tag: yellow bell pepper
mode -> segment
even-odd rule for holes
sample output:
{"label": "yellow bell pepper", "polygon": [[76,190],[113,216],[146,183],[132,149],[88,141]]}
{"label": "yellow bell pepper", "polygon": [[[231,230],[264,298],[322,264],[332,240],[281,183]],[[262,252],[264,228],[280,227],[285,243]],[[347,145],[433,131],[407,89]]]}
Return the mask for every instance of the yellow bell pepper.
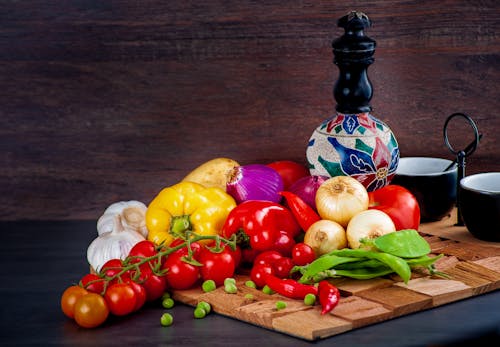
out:
{"label": "yellow bell pepper", "polygon": [[163,189],[152,201],[147,208],[145,219],[148,230],[148,239],[156,244],[163,244],[168,246],[178,234],[183,234],[188,230],[199,235],[217,235],[220,231],[229,213],[236,205],[235,200],[221,188],[211,187],[207,188],[200,184],[192,182],[185,181]]}

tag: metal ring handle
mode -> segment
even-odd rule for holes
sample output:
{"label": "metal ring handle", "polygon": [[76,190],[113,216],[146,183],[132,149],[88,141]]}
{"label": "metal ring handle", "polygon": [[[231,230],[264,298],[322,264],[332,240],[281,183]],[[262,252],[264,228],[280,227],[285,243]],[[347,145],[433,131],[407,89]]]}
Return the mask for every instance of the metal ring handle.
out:
{"label": "metal ring handle", "polygon": [[[480,136],[476,125],[472,118],[465,114],[461,113],[454,113],[447,118],[443,130],[443,135],[445,143],[447,147],[454,155],[458,156],[462,151],[465,158],[466,157],[472,154],[476,149],[478,145],[480,140]],[[447,130],[449,122],[456,117],[461,117],[466,119],[471,126],[474,131],[475,140],[472,145],[462,150],[454,150],[449,141],[448,134]]]}

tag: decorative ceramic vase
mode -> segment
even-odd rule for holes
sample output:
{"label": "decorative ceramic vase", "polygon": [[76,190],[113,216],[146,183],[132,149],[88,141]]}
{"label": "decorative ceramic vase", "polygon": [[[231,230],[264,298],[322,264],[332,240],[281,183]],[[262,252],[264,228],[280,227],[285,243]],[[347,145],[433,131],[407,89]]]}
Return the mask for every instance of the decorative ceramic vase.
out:
{"label": "decorative ceramic vase", "polygon": [[394,134],[386,124],[372,115],[370,103],[373,93],[372,87],[367,75],[367,68],[374,61],[373,56],[375,49],[376,42],[365,35],[363,30],[372,24],[365,14],[358,12],[352,12],[338,20],[338,26],[345,29],[345,34],[333,42],[334,63],[339,67],[339,77],[334,88],[334,96],[337,102],[336,113],[315,129],[309,141],[306,153],[311,175],[337,176],[342,175],[348,175],[354,177],[364,185],[369,192],[389,184],[395,173],[399,160],[399,148]]}

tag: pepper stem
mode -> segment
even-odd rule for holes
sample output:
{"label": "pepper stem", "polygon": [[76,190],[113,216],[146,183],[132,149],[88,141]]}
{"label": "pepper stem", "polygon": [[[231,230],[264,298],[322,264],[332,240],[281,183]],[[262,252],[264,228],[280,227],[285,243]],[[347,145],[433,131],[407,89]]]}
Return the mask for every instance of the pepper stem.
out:
{"label": "pepper stem", "polygon": [[176,216],[172,217],[169,233],[170,232],[172,235],[181,236],[185,235],[186,231],[191,231],[192,227],[190,221],[189,215],[183,215],[179,216]]}

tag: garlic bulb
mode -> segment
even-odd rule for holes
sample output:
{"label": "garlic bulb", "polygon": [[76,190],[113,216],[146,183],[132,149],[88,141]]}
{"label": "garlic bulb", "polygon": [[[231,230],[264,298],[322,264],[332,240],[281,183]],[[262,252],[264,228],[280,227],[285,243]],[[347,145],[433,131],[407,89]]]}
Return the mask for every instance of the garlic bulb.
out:
{"label": "garlic bulb", "polygon": [[98,272],[101,268],[108,260],[117,258],[121,259],[125,259],[134,245],[139,242],[145,240],[145,237],[134,229],[124,227],[120,215],[116,214],[114,217],[114,223],[111,231],[100,234],[97,238],[92,241],[87,250],[87,260],[94,270]]}
{"label": "garlic bulb", "polygon": [[121,222],[124,228],[130,228],[134,229],[146,238],[148,234],[148,230],[145,221],[145,215],[147,207],[144,203],[134,200],[122,201],[111,204],[104,212],[97,222],[97,230],[99,235],[112,231],[114,227],[114,218],[117,214],[121,216]]}

